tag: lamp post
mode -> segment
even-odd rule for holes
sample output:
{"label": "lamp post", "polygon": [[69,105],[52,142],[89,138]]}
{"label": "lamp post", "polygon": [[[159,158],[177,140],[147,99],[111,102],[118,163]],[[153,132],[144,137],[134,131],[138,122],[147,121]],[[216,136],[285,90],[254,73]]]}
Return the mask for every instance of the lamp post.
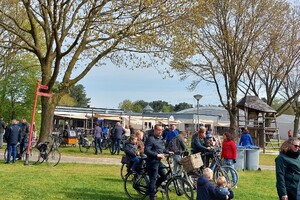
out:
{"label": "lamp post", "polygon": [[199,120],[200,122],[199,115],[199,101],[203,96],[199,94],[195,94],[197,95],[194,95],[194,97],[197,101],[197,124],[196,129],[198,132],[199,126]]}

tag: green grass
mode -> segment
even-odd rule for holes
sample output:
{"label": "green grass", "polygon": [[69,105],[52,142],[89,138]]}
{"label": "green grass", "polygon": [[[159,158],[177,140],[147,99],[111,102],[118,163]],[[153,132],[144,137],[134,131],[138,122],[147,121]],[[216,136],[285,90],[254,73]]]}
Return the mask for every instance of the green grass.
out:
{"label": "green grass", "polygon": [[[50,167],[45,164],[34,166],[24,166],[22,162],[6,165],[3,160],[0,163],[0,177],[1,199],[5,200],[38,199],[50,200],[55,199],[62,199],[66,200],[70,199],[89,200],[119,200],[128,199],[124,192],[123,183],[119,174],[120,165],[106,165],[61,163],[55,167]],[[276,199],[275,177],[275,172],[267,170],[265,171],[239,171],[239,175],[240,179],[238,189],[234,189],[235,197],[236,200],[272,200]],[[158,199],[162,199],[161,194]]]}
{"label": "green grass", "polygon": [[274,166],[275,164],[275,159],[277,156],[278,155],[268,154],[262,154],[262,152],[259,156],[259,164],[262,165]]}

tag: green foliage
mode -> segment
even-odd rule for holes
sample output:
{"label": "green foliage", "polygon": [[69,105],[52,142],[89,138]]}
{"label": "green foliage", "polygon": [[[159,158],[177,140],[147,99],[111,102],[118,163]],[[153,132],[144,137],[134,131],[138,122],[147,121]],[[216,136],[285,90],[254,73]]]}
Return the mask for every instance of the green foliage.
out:
{"label": "green foliage", "polygon": [[81,107],[87,107],[90,102],[91,99],[86,97],[86,92],[84,86],[82,84],[78,84],[69,88],[69,92],[70,96],[74,98],[76,102],[76,106]]}
{"label": "green foliage", "polygon": [[[18,70],[13,73],[7,75],[3,77],[3,78],[0,82],[0,97],[1,101],[0,108],[1,113],[6,121],[10,121],[12,119],[19,119],[19,120],[23,117],[30,119],[31,117],[34,98],[35,92],[35,88],[37,79],[39,79],[39,73],[38,68],[34,66],[34,63],[30,60],[31,58],[29,56],[28,60],[22,61],[15,59],[14,64],[20,66],[18,67],[22,70]],[[31,65],[34,67],[32,67],[25,67]]]}
{"label": "green foliage", "polygon": [[132,103],[129,99],[125,100],[119,104],[119,108],[125,111],[130,111],[128,110],[135,112],[143,112],[143,109],[148,105],[149,105],[153,108],[153,112],[175,112],[190,108],[194,107],[190,104],[184,102],[182,103],[177,104],[174,106],[170,104],[167,102],[159,100],[150,102],[146,102],[142,100],[137,101],[133,102]]}

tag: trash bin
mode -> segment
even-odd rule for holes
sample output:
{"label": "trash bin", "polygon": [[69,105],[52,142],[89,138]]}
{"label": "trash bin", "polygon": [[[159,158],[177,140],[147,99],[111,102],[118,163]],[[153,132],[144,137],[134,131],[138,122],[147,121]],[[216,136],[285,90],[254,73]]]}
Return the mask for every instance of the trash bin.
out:
{"label": "trash bin", "polygon": [[246,169],[249,170],[258,170],[259,166],[259,147],[255,146],[254,146],[250,148],[247,148],[246,151]]}
{"label": "trash bin", "polygon": [[237,147],[237,159],[235,165],[234,163],[234,168],[237,170],[243,170],[245,169],[246,157],[245,149],[240,147]]}

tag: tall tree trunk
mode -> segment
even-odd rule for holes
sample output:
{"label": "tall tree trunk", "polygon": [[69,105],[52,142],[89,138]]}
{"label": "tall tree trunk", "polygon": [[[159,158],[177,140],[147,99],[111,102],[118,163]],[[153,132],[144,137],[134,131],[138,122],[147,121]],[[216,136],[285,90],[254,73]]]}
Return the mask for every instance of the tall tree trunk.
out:
{"label": "tall tree trunk", "polygon": [[42,97],[42,113],[43,113],[41,117],[41,132],[39,142],[49,141],[49,137],[52,132],[53,128],[54,113],[56,105],[52,99],[44,97]]}

